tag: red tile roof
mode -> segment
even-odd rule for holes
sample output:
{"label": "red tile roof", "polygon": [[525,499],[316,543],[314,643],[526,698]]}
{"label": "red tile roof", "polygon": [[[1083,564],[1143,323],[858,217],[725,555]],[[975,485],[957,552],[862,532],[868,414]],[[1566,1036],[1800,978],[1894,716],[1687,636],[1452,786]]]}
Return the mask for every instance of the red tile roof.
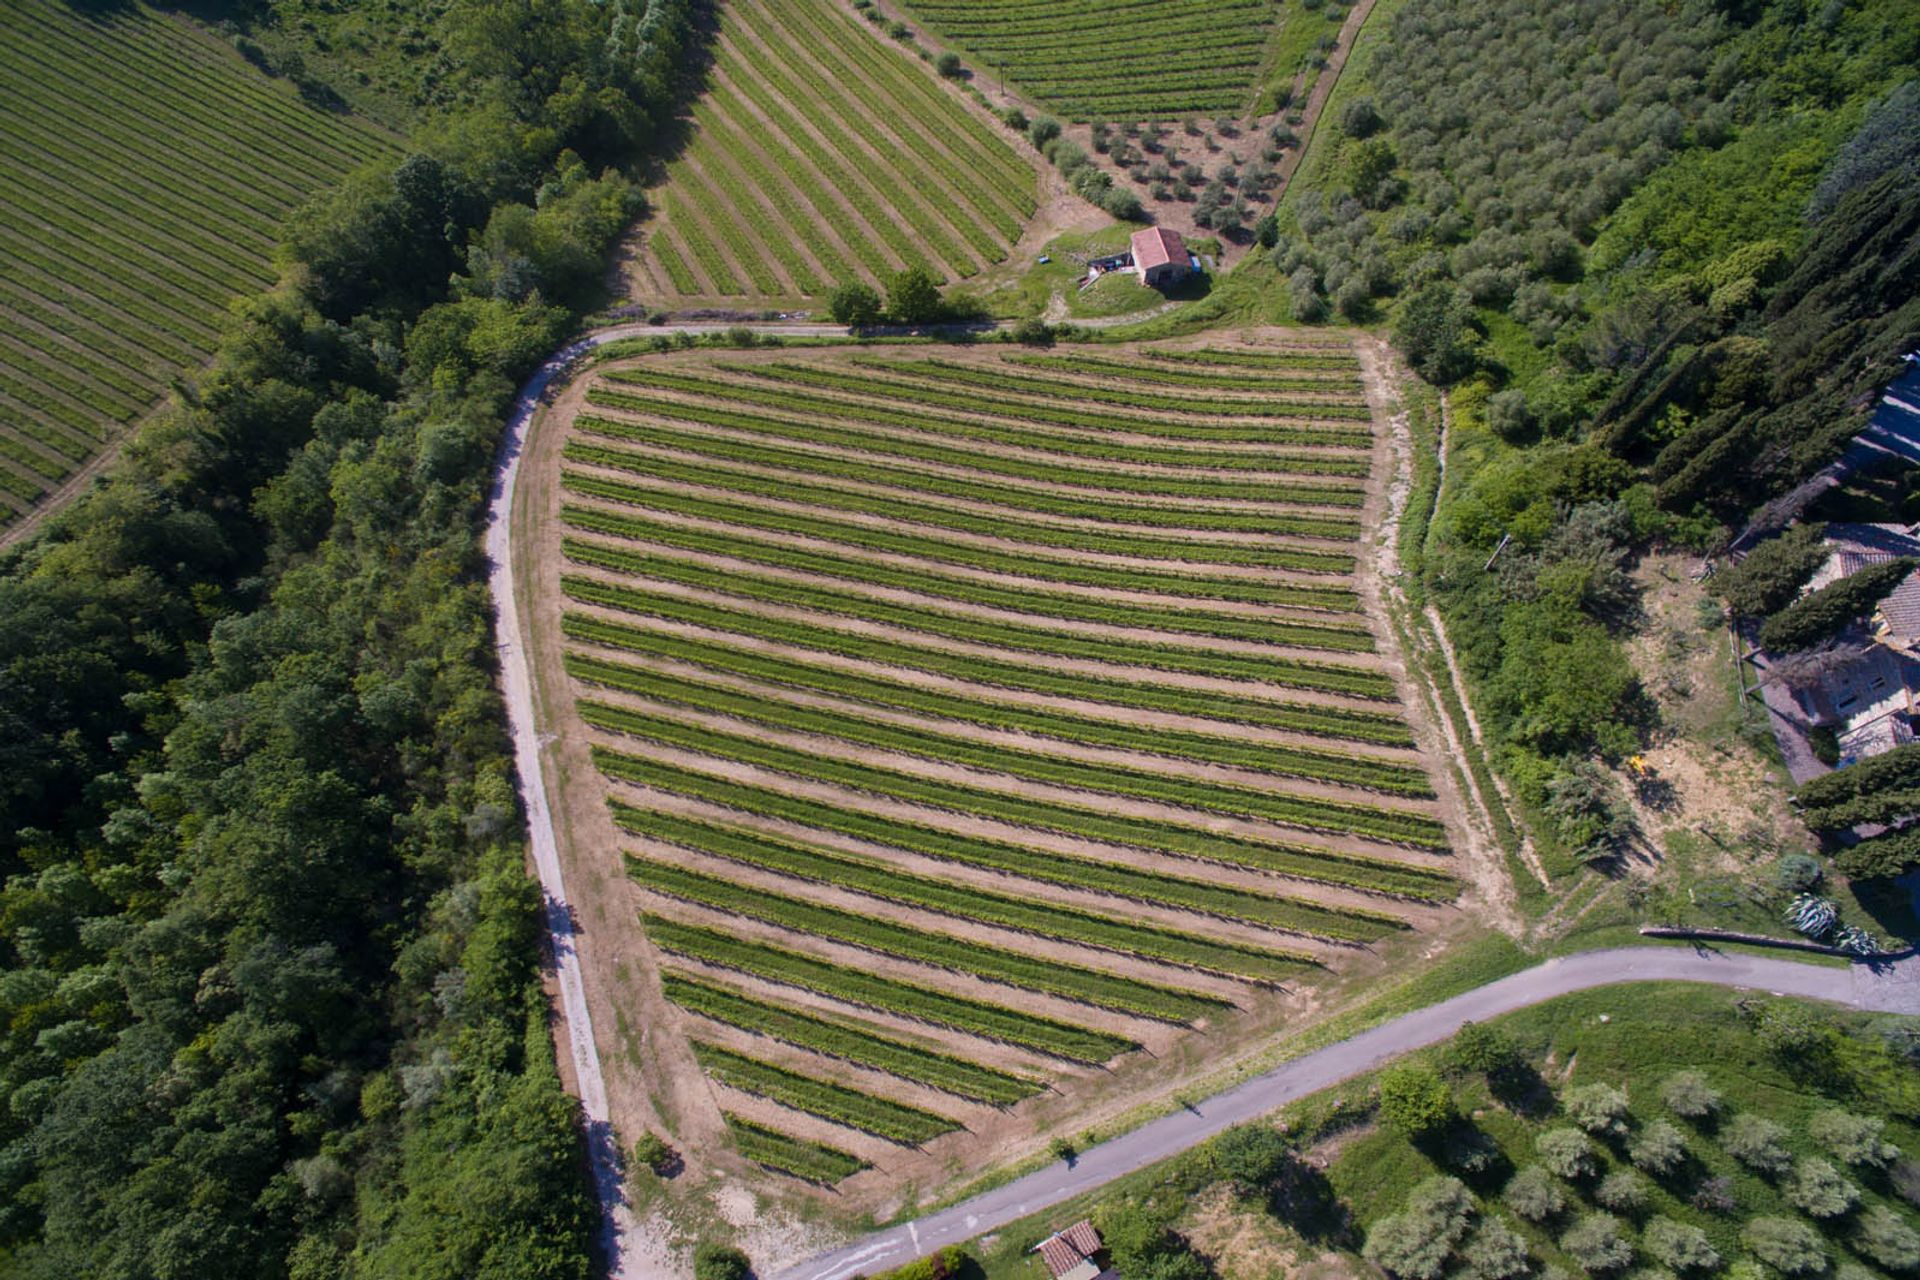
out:
{"label": "red tile roof", "polygon": [[1152,227],[1136,233],[1131,237],[1131,249],[1136,268],[1143,272],[1149,268],[1170,264],[1188,265],[1189,256],[1182,237],[1176,232],[1160,227]]}
{"label": "red tile roof", "polygon": [[1041,1242],[1037,1247],[1052,1277],[1060,1277],[1080,1266],[1101,1249],[1101,1239],[1089,1220],[1082,1220]]}

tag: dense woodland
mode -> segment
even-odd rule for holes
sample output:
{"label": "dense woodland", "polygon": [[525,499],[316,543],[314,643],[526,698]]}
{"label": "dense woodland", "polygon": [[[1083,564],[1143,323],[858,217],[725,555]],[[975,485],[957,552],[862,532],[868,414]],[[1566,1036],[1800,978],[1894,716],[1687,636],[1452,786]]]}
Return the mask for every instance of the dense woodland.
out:
{"label": "dense woodland", "polygon": [[1503,769],[1576,857],[1609,857],[1622,826],[1586,758],[1624,753],[1641,740],[1650,712],[1617,639],[1634,615],[1631,555],[1656,542],[1715,552],[1747,525],[1749,514],[1835,457],[1920,336],[1920,84],[1920,6],[1909,0],[1745,0],[1665,6],[1522,0],[1478,6],[1407,0],[1347,80],[1283,217],[1272,258],[1295,315],[1391,320],[1398,345],[1428,379],[1451,388],[1451,440],[1474,465],[1455,483],[1415,564],[1445,616],[1498,740]]}
{"label": "dense woodland", "polygon": [[[602,6],[583,0],[478,0],[405,6],[454,60],[448,108],[423,111],[418,152],[356,179],[303,213],[289,234],[284,285],[238,307],[216,366],[134,441],[113,477],[0,565],[0,1097],[0,1274],[55,1277],[583,1277],[595,1210],[583,1188],[575,1104],[559,1088],[537,983],[537,891],[522,872],[517,804],[495,691],[477,531],[490,464],[511,390],[592,299],[604,252],[638,207],[625,167],[643,154],[669,109],[690,23],[674,0]],[[262,2],[199,12],[274,37],[275,7]]]}

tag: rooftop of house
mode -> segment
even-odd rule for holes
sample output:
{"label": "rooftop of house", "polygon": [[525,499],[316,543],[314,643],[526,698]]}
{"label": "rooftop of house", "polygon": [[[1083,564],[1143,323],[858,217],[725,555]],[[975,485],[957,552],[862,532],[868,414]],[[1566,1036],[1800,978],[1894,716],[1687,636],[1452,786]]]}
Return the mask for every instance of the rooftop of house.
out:
{"label": "rooftop of house", "polygon": [[1135,233],[1131,238],[1131,249],[1136,268],[1143,271],[1153,267],[1171,264],[1187,265],[1189,258],[1188,252],[1179,233],[1160,227],[1151,227]]}
{"label": "rooftop of house", "polygon": [[1101,1268],[1092,1260],[1102,1247],[1100,1236],[1089,1220],[1084,1219],[1039,1242],[1034,1251],[1039,1252],[1053,1280],[1092,1280],[1101,1274]]}
{"label": "rooftop of house", "polygon": [[1827,526],[1824,541],[1829,553],[1826,561],[1808,582],[1806,590],[1811,591],[1836,581],[1869,565],[1904,556],[1920,557],[1920,538],[1911,526],[1899,524],[1850,523],[1832,523]]}

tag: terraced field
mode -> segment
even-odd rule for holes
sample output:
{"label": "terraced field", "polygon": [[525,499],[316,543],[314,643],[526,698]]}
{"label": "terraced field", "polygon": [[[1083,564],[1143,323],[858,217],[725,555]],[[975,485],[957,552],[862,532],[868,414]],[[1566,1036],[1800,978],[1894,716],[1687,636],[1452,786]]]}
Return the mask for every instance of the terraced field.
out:
{"label": "terraced field", "polygon": [[38,0],[0,0],[0,525],[11,522],[96,456],[117,433],[154,406],[175,376],[210,357],[230,299],[272,283],[271,256],[284,215],[316,191],[396,145],[368,124],[316,110],[191,23],[135,4],[88,8]]}
{"label": "terraced field", "polygon": [[691,139],[650,195],[658,212],[644,224],[631,287],[644,300],[800,299],[857,279],[877,283],[909,264],[924,265],[948,280],[963,279],[1005,259],[1037,205],[1038,175],[986,116],[971,111],[926,68],[833,0],[731,0],[717,8],[719,35],[708,90],[692,108]]}
{"label": "terraced field", "polygon": [[728,1133],[748,1159],[819,1184],[963,1146],[1046,1091],[1074,1092],[1139,1055],[1270,1007],[1281,989],[1431,920],[1458,892],[1446,827],[1355,587],[1373,440],[1352,354],[1344,345],[1269,337],[1265,344],[1069,353],[682,353],[611,363],[592,376],[561,429],[552,513],[531,549],[548,646],[562,655],[568,697],[555,728],[597,771],[625,887]]}
{"label": "terraced field", "polygon": [[1239,114],[1248,106],[1279,7],[1273,0],[1063,0],[904,0],[904,8],[983,70],[1007,81],[1074,120],[1143,120],[1195,113]]}

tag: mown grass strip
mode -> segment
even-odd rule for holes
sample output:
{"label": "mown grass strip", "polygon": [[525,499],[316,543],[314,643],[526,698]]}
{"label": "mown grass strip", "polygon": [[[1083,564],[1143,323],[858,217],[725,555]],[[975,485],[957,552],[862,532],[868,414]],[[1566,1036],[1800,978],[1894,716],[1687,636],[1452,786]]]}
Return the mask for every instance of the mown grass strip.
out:
{"label": "mown grass strip", "polygon": [[1237,545],[1192,543],[1141,535],[1114,535],[1092,538],[1052,526],[969,519],[965,513],[950,513],[950,523],[926,533],[898,525],[865,524],[810,512],[792,512],[707,492],[644,487],[570,470],[561,476],[564,489],[631,507],[693,517],[760,530],[795,534],[876,551],[926,558],[1049,580],[1145,590],[1260,603],[1326,602],[1306,605],[1352,612],[1359,598],[1349,588],[1264,583],[1254,578],[1210,573],[1199,567],[1177,571],[1151,566],[1115,566],[953,541],[938,535],[945,530],[1012,543],[1028,543],[1041,550],[1082,550],[1081,542],[1109,549],[1110,554],[1201,563],[1247,562],[1245,566],[1320,575],[1346,575],[1355,567],[1352,555],[1299,547],[1251,548]]}
{"label": "mown grass strip", "polygon": [[912,875],[883,860],[857,857],[792,839],[616,804],[613,814],[621,828],[651,840],[817,884],[829,885],[885,901],[1038,936],[1099,947],[1104,950],[1265,984],[1287,981],[1308,971],[1318,963],[1306,953],[1234,943],[1084,911],[1041,900],[993,893],[972,885]]}
{"label": "mown grass strip", "polygon": [[838,966],[801,953],[741,939],[647,913],[642,918],[650,940],[667,952],[841,1001],[1000,1042],[1018,1045],[1061,1060],[1098,1065],[1139,1046],[1126,1038],[958,996],[937,989]]}
{"label": "mown grass strip", "polygon": [[1290,349],[1273,351],[1259,350],[1235,350],[1212,348],[1184,349],[1167,349],[1143,346],[1134,352],[1135,357],[1160,363],[1259,369],[1308,369],[1347,372],[1357,376],[1361,365],[1355,355],[1329,350]]}
{"label": "mown grass strip", "polygon": [[[1111,763],[1097,764],[879,721],[862,716],[773,699],[677,674],[631,669],[622,674],[623,691],[707,714],[745,720],[773,729],[831,737],[850,743],[1009,776],[1044,785],[1213,813],[1257,818],[1306,830],[1355,835],[1427,849],[1446,848],[1445,827],[1426,815],[1216,782]],[[1364,865],[1374,861],[1353,857]]]}
{"label": "mown grass strip", "polygon": [[[990,689],[962,696],[908,682],[835,669],[668,633],[635,632],[621,638],[620,648],[731,675],[910,713],[1084,745],[1134,751],[1279,775],[1331,782],[1389,794],[1428,798],[1433,794],[1425,771],[1416,766],[1325,750],[1252,742],[1243,737],[1166,729],[995,699]],[[637,678],[633,666],[570,652],[563,656],[568,672],[579,680],[625,689]],[[575,628],[567,624],[565,634],[575,636]]]}
{"label": "mown grass strip", "polygon": [[1271,871],[1307,882],[1347,887],[1429,901],[1450,899],[1458,893],[1458,883],[1444,871],[1322,851],[1284,841],[1224,835],[1178,821],[1118,818],[1094,801],[1082,804],[1043,800],[938,780],[906,771],[826,757],[635,710],[582,701],[577,709],[584,722],[611,734],[703,756],[717,763],[743,764],[802,781],[837,786],[873,797],[1087,841],[1230,866]]}
{"label": "mown grass strip", "polygon": [[736,1149],[743,1158],[770,1170],[821,1186],[830,1186],[869,1167],[868,1162],[829,1146],[792,1137],[730,1113],[722,1113],[731,1132]]}
{"label": "mown grass strip", "polygon": [[733,1089],[904,1145],[915,1146],[960,1126],[952,1119],[826,1081],[817,1080],[712,1044],[695,1041],[692,1046],[697,1062],[711,1077]]}
{"label": "mown grass strip", "polygon": [[1357,379],[1276,376],[1271,374],[1234,373],[1182,368],[1142,366],[1133,361],[1077,354],[1056,356],[1022,355],[1007,357],[1007,363],[1024,368],[1172,386],[1247,392],[1303,392],[1345,397],[1336,403],[1365,404]]}
{"label": "mown grass strip", "polygon": [[[694,601],[677,601],[662,597],[652,612],[660,618],[847,658],[863,660],[1006,689],[1234,723],[1241,723],[1387,745],[1412,746],[1412,737],[1404,722],[1392,713],[1271,701],[1206,690],[1188,690],[1141,681],[1091,676],[942,651],[800,623],[792,623]],[[656,632],[639,630],[617,622],[570,612],[563,621],[568,635],[576,639],[646,652]]]}
{"label": "mown grass strip", "polygon": [[655,860],[628,856],[627,871],[636,882],[662,895],[903,960],[1131,1015],[1180,1025],[1228,1006],[1228,1002],[1095,970],[1052,962],[877,918],[855,914]]}
{"label": "mown grass strip", "polygon": [[665,998],[685,1009],[716,1022],[826,1056],[863,1066],[971,1101],[997,1106],[1011,1105],[1040,1091],[1039,1083],[908,1042],[790,1008],[773,1006],[721,985],[701,981],[684,974],[670,972],[662,976]]}
{"label": "mown grass strip", "polygon": [[[1183,876],[1053,853],[1002,840],[959,835],[922,823],[885,817],[793,796],[776,790],[596,747],[595,764],[609,777],[766,818],[782,820],[938,860],[1070,888],[1345,942],[1371,942],[1404,927],[1404,922],[1382,913],[1356,912],[1285,897],[1267,895]],[[617,822],[633,807],[616,800],[610,802]]]}
{"label": "mown grass strip", "polygon": [[[1086,636],[1047,627],[975,618],[955,612],[875,601],[854,594],[718,571],[703,565],[682,565],[662,557],[636,557],[567,539],[563,550],[572,563],[604,568],[767,605],[800,609],[883,625],[958,642],[1061,658],[1251,683],[1267,683],[1389,703],[1395,697],[1391,679],[1382,671],[1277,657],[1182,648],[1174,644]],[[624,585],[569,574],[562,579],[563,592],[579,600],[642,615],[658,616],[687,602],[638,585]]]}
{"label": "mown grass strip", "polygon": [[686,553],[710,555],[823,578],[909,592],[927,597],[1032,616],[1271,645],[1283,645],[1352,653],[1370,652],[1375,645],[1363,622],[1310,622],[1279,616],[1257,616],[1129,602],[1114,603],[1081,595],[1012,587],[923,568],[878,564],[868,560],[769,544],[699,529],[634,521],[596,509],[567,504],[561,518],[572,528]]}

